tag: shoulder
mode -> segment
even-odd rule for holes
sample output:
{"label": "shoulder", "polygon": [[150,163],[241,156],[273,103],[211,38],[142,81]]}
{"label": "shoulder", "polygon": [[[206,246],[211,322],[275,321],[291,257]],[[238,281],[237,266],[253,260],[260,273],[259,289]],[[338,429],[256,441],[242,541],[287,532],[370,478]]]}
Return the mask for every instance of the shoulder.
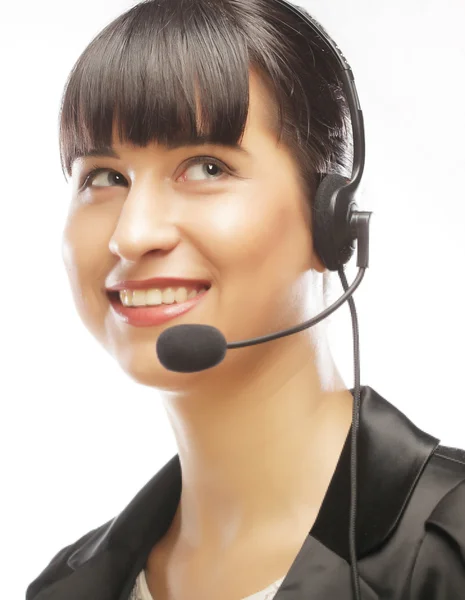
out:
{"label": "shoulder", "polygon": [[455,463],[460,470],[461,468],[465,476],[465,449],[451,447],[440,445],[439,444],[432,455],[443,459],[450,462],[449,464]]}
{"label": "shoulder", "polygon": [[140,548],[144,547],[148,529],[154,536],[161,535],[175,512],[181,491],[181,468],[178,454],[166,463],[116,516],[94,529],[90,530],[75,541],[63,548],[53,557],[45,568],[27,587],[25,600],[62,600],[62,598],[102,598],[104,587],[108,598],[110,593],[109,586],[115,586],[115,593],[119,584],[121,575],[126,569],[130,569],[134,558],[140,554]]}
{"label": "shoulder", "polygon": [[429,476],[440,491],[439,498],[424,523],[424,530],[409,580],[408,595],[409,600],[463,600],[465,592],[465,450],[443,446],[438,446],[432,456],[429,465]]}
{"label": "shoulder", "polygon": [[34,600],[43,587],[51,585],[56,581],[64,578],[73,573],[74,570],[68,562],[75,551],[80,548],[85,544],[92,544],[93,540],[100,541],[113,522],[113,518],[102,525],[89,531],[70,544],[64,547],[56,553],[44,569],[28,586],[26,592],[25,600]]}

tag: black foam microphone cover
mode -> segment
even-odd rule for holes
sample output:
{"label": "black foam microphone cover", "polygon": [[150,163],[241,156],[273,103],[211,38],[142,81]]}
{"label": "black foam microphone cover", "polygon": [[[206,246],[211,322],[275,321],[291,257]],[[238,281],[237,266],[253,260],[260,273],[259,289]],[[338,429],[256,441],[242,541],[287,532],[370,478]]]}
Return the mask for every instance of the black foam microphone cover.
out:
{"label": "black foam microphone cover", "polygon": [[227,341],[221,332],[214,327],[208,325],[194,324],[181,324],[167,329],[160,334],[156,344],[157,354],[160,362],[166,369],[177,372],[187,373],[201,371],[215,366],[224,360],[227,350]]}

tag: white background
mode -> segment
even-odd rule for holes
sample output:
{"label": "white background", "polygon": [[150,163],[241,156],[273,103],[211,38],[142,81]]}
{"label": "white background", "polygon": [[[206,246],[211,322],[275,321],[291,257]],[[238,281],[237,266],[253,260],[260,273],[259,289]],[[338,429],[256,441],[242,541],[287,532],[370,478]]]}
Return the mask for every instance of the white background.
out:
{"label": "white background", "polygon": [[[2,597],[12,600],[24,598],[25,589],[58,550],[117,514],[149,479],[178,451],[157,391],[135,384],[85,330],[75,310],[61,258],[61,236],[71,192],[60,170],[58,147],[58,110],[65,79],[81,51],[108,22],[135,4],[127,0],[25,1],[2,9],[1,62],[1,162],[3,169],[1,192],[1,340],[2,344],[1,431],[1,531]],[[419,427],[439,437],[443,444],[465,447],[463,372],[465,322],[463,310],[464,210],[464,120],[465,6],[462,0],[392,0],[386,3],[369,0],[314,0],[303,3],[341,46],[353,69],[365,118],[367,161],[358,207],[373,211],[370,267],[355,297],[360,326],[362,383],[371,386],[410,417]],[[334,315],[330,326],[331,346],[348,388],[353,386],[352,329],[347,303]],[[337,274],[333,275],[334,295],[342,290]],[[354,265],[347,272],[351,281],[356,273]]]}

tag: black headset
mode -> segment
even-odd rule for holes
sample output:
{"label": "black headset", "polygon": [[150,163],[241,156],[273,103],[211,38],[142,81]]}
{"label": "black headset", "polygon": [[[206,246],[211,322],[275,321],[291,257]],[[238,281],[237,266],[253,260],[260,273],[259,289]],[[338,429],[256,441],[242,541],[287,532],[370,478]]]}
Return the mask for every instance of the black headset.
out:
{"label": "black headset", "polygon": [[[322,30],[320,26],[304,9],[296,7],[285,0],[275,0],[305,22],[321,40],[326,48],[337,60],[344,91],[350,110],[354,152],[352,174],[350,181],[338,174],[326,174],[318,187],[313,204],[313,234],[314,248],[326,268],[331,271],[338,271],[344,288],[347,293],[348,287],[343,267],[351,258],[355,249],[353,243],[354,239],[367,236],[364,240],[359,239],[359,250],[365,251],[360,245],[365,246],[366,256],[359,256],[358,266],[364,269],[368,266],[368,226],[371,213],[359,213],[354,198],[362,177],[365,161],[365,139],[363,115],[351,67],[337,44]],[[356,509],[357,432],[359,422],[360,400],[360,377],[358,331],[355,307],[350,296],[349,301],[353,322],[355,358],[355,398],[352,425],[351,468],[351,508],[349,532],[350,559],[352,570],[352,586],[355,599],[361,600],[355,543]]]}

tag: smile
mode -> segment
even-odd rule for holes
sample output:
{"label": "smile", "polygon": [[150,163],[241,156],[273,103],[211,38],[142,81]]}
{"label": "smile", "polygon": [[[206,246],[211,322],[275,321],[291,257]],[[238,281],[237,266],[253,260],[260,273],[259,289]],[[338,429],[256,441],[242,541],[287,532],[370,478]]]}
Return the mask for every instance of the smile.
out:
{"label": "smile", "polygon": [[170,287],[163,290],[158,288],[143,290],[122,290],[119,292],[120,296],[120,300],[124,306],[130,307],[153,306],[157,306],[163,304],[171,305],[175,303],[181,304],[196,297],[200,293],[207,290],[207,285],[202,287],[192,288],[181,287],[177,288]]}
{"label": "smile", "polygon": [[[196,307],[205,297],[209,290],[204,288],[193,297],[189,298],[183,302],[171,301],[171,296],[168,296],[168,303],[159,303],[152,305],[146,305],[144,300],[143,305],[137,306],[126,306],[122,301],[120,296],[127,292],[107,292],[113,312],[118,319],[129,325],[137,327],[147,327],[160,325],[184,314]],[[143,294],[151,291],[147,290],[142,292]],[[142,303],[141,296],[138,301]],[[159,289],[155,291],[161,292]]]}

